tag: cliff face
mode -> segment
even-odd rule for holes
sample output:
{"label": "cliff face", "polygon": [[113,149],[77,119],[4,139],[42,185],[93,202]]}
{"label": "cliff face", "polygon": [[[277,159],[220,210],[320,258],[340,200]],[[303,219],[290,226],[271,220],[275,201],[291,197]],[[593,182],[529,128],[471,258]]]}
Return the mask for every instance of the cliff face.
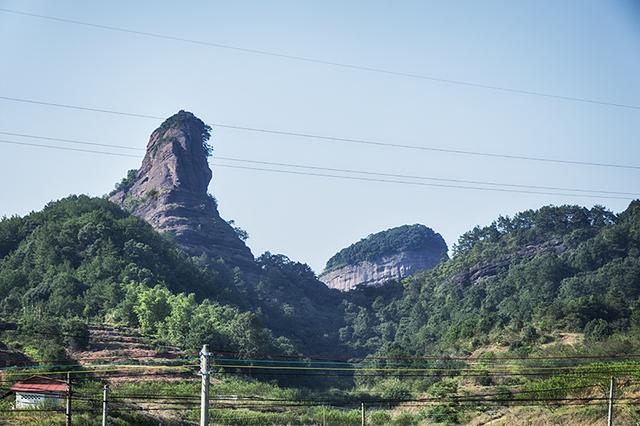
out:
{"label": "cliff face", "polygon": [[111,194],[109,199],[152,225],[159,232],[170,234],[181,247],[192,256],[206,255],[211,259],[220,259],[233,266],[238,266],[244,269],[255,269],[253,254],[227,222],[220,217],[215,199],[207,193],[207,189],[212,176],[207,159],[211,147],[207,144],[210,128],[192,114],[182,111],[168,119],[158,128],[151,135],[141,167],[118,186],[118,190]]}
{"label": "cliff face", "polygon": [[388,256],[384,256],[372,261],[362,261],[352,265],[348,265],[324,273],[318,278],[329,287],[345,291],[351,290],[358,285],[378,286],[390,281],[400,280],[419,271],[434,268],[442,259],[442,254],[433,252],[429,250],[417,251],[404,252]]}
{"label": "cliff face", "polygon": [[345,291],[351,290],[359,285],[378,286],[392,280],[396,281],[420,271],[432,268],[442,261],[447,258],[447,245],[439,234],[424,225],[406,225],[373,234],[342,250],[332,257],[328,262],[324,272],[318,278],[329,287]]}

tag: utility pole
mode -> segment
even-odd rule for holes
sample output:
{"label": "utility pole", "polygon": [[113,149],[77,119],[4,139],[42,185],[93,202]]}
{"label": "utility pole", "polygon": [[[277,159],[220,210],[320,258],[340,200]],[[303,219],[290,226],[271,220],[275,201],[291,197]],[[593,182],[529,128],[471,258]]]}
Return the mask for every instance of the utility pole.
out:
{"label": "utility pole", "polygon": [[205,343],[200,353],[201,369],[200,374],[202,378],[201,391],[201,405],[200,422],[200,426],[208,426],[209,420],[209,413],[208,409],[209,405],[209,358],[212,354],[208,352],[208,348]]}
{"label": "utility pole", "polygon": [[614,377],[611,377],[610,380],[609,401],[608,399],[608,421],[607,425],[609,426],[613,426],[613,410],[614,390],[614,386],[615,384]]}
{"label": "utility pole", "polygon": [[322,426],[326,426],[326,415],[325,411],[326,407],[323,404],[322,411]]}
{"label": "utility pole", "polygon": [[361,404],[361,424],[362,426],[366,426],[366,417],[365,404],[363,401]]}
{"label": "utility pole", "polygon": [[66,416],[66,426],[71,426],[72,424],[72,406],[71,408],[72,397],[71,373],[67,372],[67,383],[68,389],[66,403],[66,408],[65,412]]}
{"label": "utility pole", "polygon": [[109,387],[106,383],[103,387],[103,405],[102,422],[102,426],[107,426],[107,421],[108,409],[107,400],[109,389]]}

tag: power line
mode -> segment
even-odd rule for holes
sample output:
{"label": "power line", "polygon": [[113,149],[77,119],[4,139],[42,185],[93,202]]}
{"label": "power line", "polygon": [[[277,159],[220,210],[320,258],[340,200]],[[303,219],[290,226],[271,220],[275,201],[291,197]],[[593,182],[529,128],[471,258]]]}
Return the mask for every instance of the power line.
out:
{"label": "power line", "polygon": [[[607,364],[579,366],[543,366],[539,367],[533,366],[517,366],[507,365],[489,368],[483,367],[469,367],[465,366],[453,367],[424,367],[402,366],[356,366],[352,364],[343,364],[343,366],[315,366],[305,365],[301,366],[281,365],[223,364],[217,358],[216,367],[221,368],[291,371],[307,371],[326,372],[330,371],[349,372],[367,372],[384,373],[421,372],[430,373],[451,372],[457,374],[468,374],[477,375],[497,373],[497,374],[526,372],[534,374],[539,372],[576,373],[586,372],[593,373],[604,373],[626,371],[638,371],[640,364],[634,367],[615,364]],[[18,369],[12,367],[1,369],[0,373],[11,375],[21,375],[37,373],[41,375],[50,374],[107,372],[128,372],[137,369],[159,370],[166,369],[188,370],[188,367],[196,367],[198,364],[137,364],[106,363],[80,366],[60,365],[43,365],[28,367],[22,367]],[[37,369],[52,369],[66,367],[84,368],[80,370],[76,369],[60,371],[37,371]]]}
{"label": "power line", "polygon": [[[221,164],[213,162],[216,167],[258,171],[277,173],[319,177],[323,177],[372,182],[387,183],[433,187],[459,189],[527,194],[574,197],[581,197],[628,200],[630,197],[590,194],[575,194],[556,192],[535,191],[499,188],[489,188],[473,186],[418,182],[384,179],[372,178],[321,173],[303,172],[288,170]],[[83,149],[12,141],[0,140],[0,143],[17,145],[21,145],[60,150],[65,150],[97,154],[102,154],[125,157],[140,158],[139,156],[127,154]]]}
{"label": "power line", "polygon": [[[224,164],[212,162],[217,167],[268,172],[284,174],[289,174],[318,177],[324,177],[350,180],[408,185],[471,190],[500,192],[571,197],[581,197],[628,200],[629,197],[607,195],[587,194],[574,194],[558,192],[551,192],[496,188],[489,188],[473,186],[444,184],[420,182],[383,179],[341,175],[322,173],[304,172],[288,170],[269,168],[254,167]],[[64,150],[124,157],[140,158],[139,156],[127,154],[67,147],[55,146],[12,141],[0,140],[0,143],[45,148],[51,149]]]}
{"label": "power line", "polygon": [[[249,170],[278,173],[308,176],[336,178],[343,179],[373,182],[388,183],[434,187],[471,190],[488,191],[529,194],[574,197],[585,197],[585,195],[562,193],[554,193],[538,191],[531,191],[510,189],[490,188],[474,187],[458,185],[451,185],[430,183],[392,180],[361,177],[336,175],[320,173],[300,172],[287,170],[252,167],[232,165],[226,165],[215,163],[216,167],[234,168],[235,169]],[[588,197],[593,198],[617,199],[628,200],[628,197],[622,197],[599,195],[591,195]]]}
{"label": "power line", "polygon": [[[197,364],[170,365],[143,365],[139,364],[133,365],[109,364],[103,365],[92,365],[89,367],[101,367],[97,369],[93,369],[50,371],[35,371],[40,375],[56,375],[72,373],[73,374],[91,374],[95,373],[122,372],[143,369],[150,370],[165,369],[169,370],[174,369],[179,369],[186,370],[186,367],[192,367],[197,366]],[[34,371],[21,371],[10,369],[1,369],[0,374],[7,376],[18,376],[33,375]],[[112,366],[116,366],[119,368],[107,368]]]}
{"label": "power line", "polygon": [[640,110],[640,105],[627,104],[587,98],[562,95],[538,91],[521,89],[510,87],[486,84],[478,82],[444,78],[422,74],[399,71],[363,65],[339,62],[304,56],[287,54],[264,50],[174,36],[163,34],[129,29],[125,28],[63,18],[31,13],[3,8],[0,8],[1,12],[58,22],[141,36],[174,41],[264,56],[341,68],[422,80],[445,84],[523,95],[598,105],[636,110]]}
{"label": "power line", "polygon": [[375,372],[371,373],[354,371],[336,372],[312,371],[293,372],[281,371],[232,371],[221,369],[215,374],[220,374],[242,376],[259,376],[278,377],[282,376],[303,377],[342,377],[348,379],[369,377],[376,378],[386,378],[390,377],[401,378],[431,378],[454,377],[474,378],[488,375],[492,377],[565,377],[569,378],[592,377],[609,378],[611,373],[620,374],[638,374],[639,370],[637,369],[602,371],[592,371],[552,372],[548,371],[534,372],[520,371],[522,372],[494,372],[486,371],[471,373],[453,371],[439,372],[405,373],[383,372]]}
{"label": "power line", "polygon": [[127,116],[141,118],[164,120],[163,117],[141,114],[111,110],[87,107],[40,101],[28,99],[0,96],[0,99],[8,101],[32,104],[55,107],[78,110],[103,113],[123,116]]}
{"label": "power line", "polygon": [[[228,359],[214,358],[219,367],[229,367],[228,362],[242,363],[242,365],[250,365],[254,368],[258,368],[262,365],[267,365],[286,366],[292,365],[315,366],[321,369],[329,369],[334,366],[361,367],[379,368],[384,367],[390,369],[401,369],[408,367],[424,366],[425,368],[433,366],[436,361],[423,360],[419,362],[408,360],[384,361],[383,365],[375,365],[380,361],[374,360],[348,361],[323,361],[301,360],[267,360],[227,358]],[[460,371],[469,368],[479,372],[488,371],[489,368],[513,368],[536,369],[542,368],[549,369],[570,369],[593,366],[593,363],[587,365],[588,360],[567,360],[561,360],[561,363],[544,363],[540,367],[521,361],[517,363],[513,361],[507,361],[503,362],[499,360],[485,362],[469,360],[467,361],[453,361],[453,366],[447,367],[446,370]],[[615,368],[621,364],[615,361],[611,361],[606,363],[600,363],[595,367],[602,368],[606,366]]]}
{"label": "power line", "polygon": [[[267,365],[228,364],[220,363],[216,363],[216,367],[225,368],[271,370],[300,371],[348,371],[357,372],[361,371],[372,372],[459,372],[474,374],[478,373],[482,374],[487,373],[509,373],[513,372],[518,373],[523,371],[530,372],[545,372],[549,371],[562,372],[579,373],[585,371],[596,373],[607,373],[611,371],[618,371],[623,370],[614,364],[610,365],[596,365],[587,366],[588,370],[583,366],[530,367],[522,367],[495,369],[490,369],[479,367],[449,367],[445,368],[439,367],[368,367],[335,366],[326,367],[314,366]],[[639,371],[640,365],[636,365],[632,371]]]}
{"label": "power line", "polygon": [[[373,368],[327,367],[266,366],[229,365],[217,364],[219,370],[216,374],[269,375],[277,376],[286,375],[316,377],[331,376],[344,377],[479,377],[487,375],[499,377],[536,376],[585,377],[609,377],[612,373],[619,374],[637,374],[640,366],[587,366],[590,368],[572,367],[527,367],[512,369],[501,369],[497,370],[466,368],[411,368],[401,367],[397,368],[377,367]],[[151,376],[160,375],[162,370],[181,370],[181,373],[189,372],[188,367],[197,367],[197,364],[169,365],[133,365],[108,364],[104,365],[94,365],[95,369],[78,369],[59,371],[21,371],[10,369],[2,369],[0,373],[8,377],[38,374],[38,375],[81,374],[91,375],[97,373],[104,377],[106,373],[112,373],[121,376]],[[228,368],[232,368],[252,371],[229,371]],[[158,373],[146,372],[140,372],[144,370],[158,371]]]}
{"label": "power line", "polygon": [[465,155],[476,156],[499,158],[513,160],[522,160],[553,163],[573,165],[588,166],[607,167],[640,170],[640,166],[597,162],[582,161],[518,155],[505,154],[444,148],[383,142],[365,139],[360,139],[341,137],[337,137],[308,133],[256,128],[252,127],[215,124],[214,122],[214,126],[231,129],[296,137],[337,142],[342,142],[404,149],[436,152]]}
{"label": "power line", "polygon": [[[456,179],[421,176],[376,172],[361,170],[324,167],[277,162],[273,162],[238,158],[221,156],[216,156],[215,159],[228,161],[276,166],[281,166],[295,168],[336,172],[399,178],[459,183],[522,188],[589,193],[616,194],[623,195],[640,196],[640,193],[618,191],[596,190],[560,187],[518,184]],[[126,146],[92,142],[81,140],[50,137],[10,132],[0,131],[0,134],[29,138],[39,139],[94,146],[143,151],[145,149]],[[3,143],[26,144],[22,142],[16,142],[1,140]],[[47,147],[54,148],[53,146],[34,144],[31,146]],[[87,150],[81,152],[104,153],[101,151]],[[120,154],[128,157],[137,158],[141,158],[133,155]],[[60,147],[60,149],[65,149],[65,147]]]}
{"label": "power line", "polygon": [[[535,360],[589,360],[593,359],[598,360],[621,360],[626,361],[630,358],[640,358],[640,353],[634,353],[622,355],[586,355],[582,354],[570,355],[551,355],[547,356],[525,355],[499,355],[489,358],[478,356],[435,355],[399,356],[385,356],[367,355],[363,356],[351,355],[340,356],[334,355],[317,355],[309,354],[293,355],[265,352],[253,354],[255,356],[281,358],[333,360],[340,359],[345,360],[408,360],[412,361],[419,360],[452,361],[478,361],[487,362],[507,360],[520,360],[524,361]],[[216,355],[234,356],[241,356],[240,352],[218,349],[210,351]]]}
{"label": "power line", "polygon": [[140,156],[136,155],[109,152],[105,151],[90,150],[77,148],[54,146],[50,145],[38,144],[24,142],[20,142],[4,140],[0,140],[0,143],[7,144],[44,148],[71,151],[89,153],[106,155],[115,156],[135,158],[140,158]]}
{"label": "power line", "polygon": [[[401,403],[405,406],[420,403],[461,403],[488,402],[492,403],[505,402],[554,402],[577,401],[608,401],[607,397],[590,396],[580,397],[558,397],[554,398],[550,397],[542,398],[511,398],[505,393],[495,395],[503,398],[477,398],[473,395],[463,396],[457,396],[437,397],[414,399],[378,399],[330,400],[284,400],[278,399],[272,400],[266,399],[240,400],[232,405],[220,405],[219,408],[232,408],[233,406],[241,408],[255,407],[257,408],[280,407],[310,407],[319,405],[342,406],[349,406],[363,402],[370,405],[397,404]],[[188,400],[182,401],[168,402],[163,399],[158,400],[152,399],[135,402],[162,405],[160,404],[187,405],[195,403]],[[638,398],[632,397],[625,398],[617,398],[616,401],[638,401]],[[217,400],[222,403],[227,401],[232,402],[228,399]],[[117,404],[126,405],[126,402],[115,402]]]}
{"label": "power line", "polygon": [[0,131],[0,134],[11,136],[15,136],[19,137],[39,139],[60,142],[71,143],[76,144],[89,145],[121,149],[141,151],[146,151],[142,148],[137,148],[123,145],[107,144],[76,140],[76,139],[57,138],[38,135],[33,135],[29,134]]}
{"label": "power line", "polygon": [[[194,366],[195,358],[169,358],[158,355],[126,355],[124,356],[113,356],[84,358],[77,360],[52,360],[49,364],[13,363],[0,371],[21,371],[63,368],[70,368],[110,366],[117,367],[130,365],[132,361],[137,361],[139,367],[187,367]],[[459,371],[466,371],[471,369],[479,373],[492,372],[489,368],[519,368],[534,370],[543,368],[547,370],[565,369],[575,369],[583,367],[601,369],[609,367],[616,368],[620,366],[619,362],[601,363],[593,366],[593,364],[561,365],[550,366],[547,364],[540,367],[531,365],[515,364],[506,359],[504,363],[499,360],[490,360],[489,362],[467,359],[464,365],[441,368],[436,370]],[[285,368],[289,365],[298,364],[305,366],[324,366],[316,369],[323,370],[331,369],[333,366],[368,367],[367,362],[379,362],[374,359],[359,361],[330,361],[257,359],[215,358],[219,367],[235,367],[221,362],[247,363],[253,368],[259,368],[262,363],[279,365]],[[416,367],[416,360],[391,360],[394,364],[385,361],[384,368],[393,371]],[[81,361],[102,361],[102,364],[77,364]],[[563,359],[560,361],[589,361],[588,359],[572,358],[570,359]],[[162,359],[165,363],[160,363],[152,359],[149,363],[146,358]],[[428,360],[420,360],[419,363],[427,363],[426,368],[430,365]],[[480,366],[473,366],[473,363],[481,362]],[[120,361],[105,362],[104,361],[120,359]],[[548,360],[556,359],[552,357],[543,359]],[[373,365],[372,369],[381,368]]]}
{"label": "power line", "polygon": [[331,168],[287,163],[252,160],[229,157],[216,156],[215,159],[239,162],[268,165],[307,169],[328,171],[349,173],[410,179],[427,180],[458,183],[513,187],[518,188],[525,188],[549,190],[568,191],[591,193],[620,194],[636,196],[640,195],[640,193],[635,193],[614,191],[592,190],[573,188],[530,185],[493,182],[480,181],[474,180],[465,180],[433,177],[409,175],[387,173],[375,172],[351,169]]}
{"label": "power line", "polygon": [[[295,399],[289,398],[266,397],[254,395],[215,395],[209,398],[216,401],[240,400],[238,401],[283,402],[313,402],[320,403],[343,402],[364,402],[369,403],[376,402],[393,403],[412,402],[419,402],[433,400],[440,400],[440,397],[434,398],[375,398],[351,397],[351,399],[305,398],[299,398]],[[560,387],[531,390],[509,390],[501,392],[492,393],[453,395],[447,396],[452,400],[457,400],[469,398],[482,398],[498,396],[503,396],[507,393],[512,396],[523,395],[540,394],[552,392],[560,392],[591,389],[599,385],[596,384],[588,384],[590,385]],[[166,399],[171,400],[176,399],[189,401],[192,400],[199,400],[200,395],[171,395],[154,393],[132,394],[127,394],[113,393],[110,398],[119,399],[160,400]]]}
{"label": "power line", "polygon": [[[402,149],[426,151],[475,156],[489,157],[516,160],[521,160],[571,165],[604,167],[640,170],[640,165],[633,165],[561,159],[520,155],[503,154],[490,152],[473,151],[415,145],[411,145],[376,141],[372,140],[329,136],[309,133],[244,126],[240,126],[214,122],[210,125],[216,127],[244,131],[272,134],[324,141],[341,142]],[[0,96],[0,100],[77,110],[141,118],[164,120],[164,117],[105,109],[50,102],[21,98]]]}

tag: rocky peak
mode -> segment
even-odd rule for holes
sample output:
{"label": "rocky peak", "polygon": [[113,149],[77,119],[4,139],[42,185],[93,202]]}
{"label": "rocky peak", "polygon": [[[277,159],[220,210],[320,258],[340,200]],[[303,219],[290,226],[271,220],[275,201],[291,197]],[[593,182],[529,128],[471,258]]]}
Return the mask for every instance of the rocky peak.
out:
{"label": "rocky peak", "polygon": [[138,172],[138,178],[142,177],[131,188],[133,193],[143,191],[148,188],[165,188],[202,194],[206,195],[208,186],[212,176],[207,159],[211,152],[211,147],[207,142],[210,137],[211,128],[205,124],[191,113],[181,111],[168,119],[157,129],[152,133],[147,147],[147,151],[141,167]]}
{"label": "rocky peak", "polygon": [[378,286],[390,281],[397,281],[422,270],[431,269],[447,257],[448,248],[443,238],[431,229],[423,225],[416,224],[402,226],[373,234],[346,248],[341,250],[328,261],[324,271],[318,278],[329,287],[345,291],[351,290],[359,285]]}
{"label": "rocky peak", "polygon": [[222,259],[228,264],[246,269],[255,269],[253,254],[227,222],[220,217],[215,199],[206,191],[213,175],[206,158],[213,152],[208,142],[211,128],[189,112],[181,111],[168,119],[151,134],[141,167],[136,171],[132,171],[116,188],[108,199],[150,223],[157,231],[170,234],[181,247],[192,256],[205,255],[212,259]]}

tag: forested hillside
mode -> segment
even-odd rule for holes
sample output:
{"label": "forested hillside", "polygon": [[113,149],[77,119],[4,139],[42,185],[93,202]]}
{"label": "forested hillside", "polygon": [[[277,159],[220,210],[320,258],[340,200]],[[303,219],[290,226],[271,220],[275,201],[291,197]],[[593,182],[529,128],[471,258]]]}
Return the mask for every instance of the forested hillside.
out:
{"label": "forested hillside", "polygon": [[558,332],[583,333],[590,342],[616,340],[611,350],[633,350],[640,327],[640,202],[634,202],[618,216],[599,207],[588,209],[576,206],[546,207],[497,220],[488,227],[477,227],[462,236],[454,249],[454,257],[434,269],[379,289],[360,289],[343,296],[322,286],[308,266],[268,252],[257,259],[261,273],[254,277],[204,259],[188,257],[168,239],[104,199],[74,196],[48,205],[43,211],[0,221],[0,317],[21,324],[19,336],[36,333],[21,343],[44,360],[46,351],[60,352],[64,339],[42,340],[37,333],[82,332],[87,322],[107,322],[137,327],[180,347],[194,349],[206,342],[218,348],[246,353],[282,351],[341,354],[343,350],[355,354],[385,353],[420,354],[433,352],[468,353],[487,345],[506,345],[510,350],[527,353],[552,340]]}
{"label": "forested hillside", "polygon": [[[25,353],[33,363],[56,364],[88,344],[90,324],[109,324],[114,330],[126,325],[155,340],[157,346],[172,345],[192,353],[204,343],[232,360],[217,356],[218,387],[231,393],[257,389],[272,396],[332,398],[343,407],[361,400],[378,401],[386,407],[370,414],[384,424],[465,423],[490,417],[482,406],[458,402],[471,395],[507,404],[499,415],[532,416],[514,408],[530,399],[542,405],[574,395],[597,399],[612,373],[627,380],[640,376],[637,363],[619,357],[640,352],[640,202],[636,201],[618,216],[600,207],[550,206],[499,219],[487,227],[477,227],[462,236],[454,248],[454,256],[433,269],[381,287],[362,287],[346,293],[330,290],[318,281],[310,267],[267,252],[256,259],[257,273],[247,273],[206,257],[189,257],[169,238],[105,199],[73,196],[47,205],[41,212],[0,220],[0,321],[17,323],[17,330],[1,331],[1,345]],[[215,414],[223,424],[280,424],[317,418],[319,412],[307,406],[301,416],[221,409]],[[141,381],[139,391],[173,394],[173,384]],[[359,412],[335,410],[327,412],[346,424],[357,424]],[[601,418],[602,411],[565,411],[566,420]],[[405,412],[403,401],[419,401],[425,404],[418,412]],[[191,396],[198,385],[190,377],[180,384]],[[263,384],[274,380],[296,390]],[[429,397],[448,402],[429,406]],[[623,414],[631,418],[637,414],[632,409]],[[154,423],[156,417],[135,420]]]}
{"label": "forested hillside", "polygon": [[346,309],[347,326],[340,331],[342,340],[354,350],[364,353],[392,354],[469,353],[482,348],[501,348],[523,354],[538,351],[562,332],[583,333],[591,351],[600,350],[609,353],[621,353],[640,350],[640,204],[635,200],[623,213],[616,215],[600,207],[589,209],[577,206],[545,207],[535,211],[525,211],[511,218],[501,217],[489,226],[477,227],[463,235],[454,249],[454,257],[432,270],[408,278],[399,286],[378,290],[370,289],[353,293]]}
{"label": "forested hillside", "polygon": [[60,359],[71,342],[65,335],[82,336],[89,322],[103,322],[138,327],[144,332],[156,335],[161,341],[187,349],[198,349],[204,342],[215,348],[247,354],[262,352],[290,353],[308,350],[335,350],[341,318],[337,296],[317,281],[309,268],[280,255],[265,254],[258,259],[261,274],[246,276],[238,270],[205,258],[192,258],[183,253],[167,236],[160,235],[141,219],[130,215],[107,200],[82,196],[74,196],[49,204],[42,212],[0,220],[0,320],[18,323],[19,329],[5,338],[6,342],[29,353],[37,360]]}

